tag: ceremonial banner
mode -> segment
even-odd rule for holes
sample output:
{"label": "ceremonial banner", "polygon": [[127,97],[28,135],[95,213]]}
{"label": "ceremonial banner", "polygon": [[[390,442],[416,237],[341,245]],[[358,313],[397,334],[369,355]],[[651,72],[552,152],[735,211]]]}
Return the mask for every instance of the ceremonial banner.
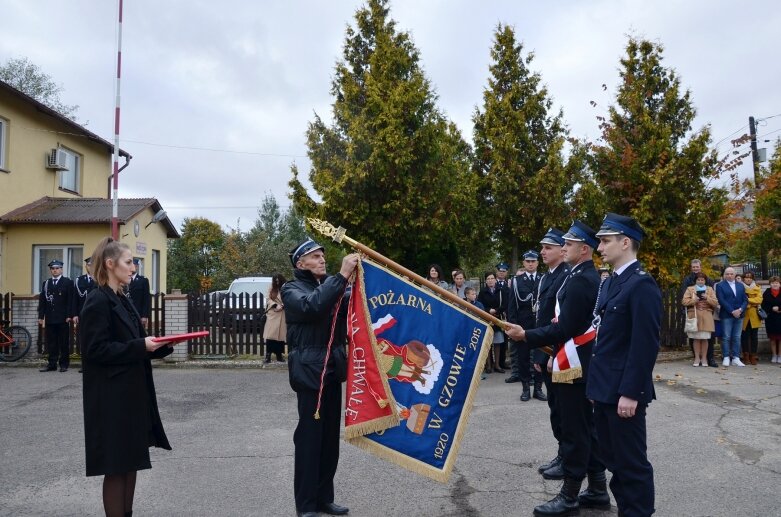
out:
{"label": "ceremonial banner", "polygon": [[371,261],[363,259],[359,265],[348,317],[351,340],[346,392],[345,419],[347,441],[387,460],[441,482],[446,482],[453,467],[487,355],[493,339],[491,326],[460,307],[445,301],[430,291]]}

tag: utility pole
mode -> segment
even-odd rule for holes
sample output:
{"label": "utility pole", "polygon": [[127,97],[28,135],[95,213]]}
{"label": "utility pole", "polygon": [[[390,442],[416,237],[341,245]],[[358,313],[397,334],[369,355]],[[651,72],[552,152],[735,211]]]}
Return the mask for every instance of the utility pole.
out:
{"label": "utility pole", "polygon": [[[754,191],[758,192],[760,185],[760,163],[757,145],[757,139],[755,119],[752,115],[749,119],[750,139],[750,143],[754,176]],[[768,279],[768,266],[767,253],[764,244],[760,244],[761,275],[762,279]]]}

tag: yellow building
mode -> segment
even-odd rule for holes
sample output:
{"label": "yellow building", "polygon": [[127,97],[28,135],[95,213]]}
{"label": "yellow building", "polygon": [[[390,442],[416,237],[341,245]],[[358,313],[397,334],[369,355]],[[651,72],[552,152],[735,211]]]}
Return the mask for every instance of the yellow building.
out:
{"label": "yellow building", "polygon": [[[48,263],[56,258],[65,262],[64,275],[75,278],[83,273],[83,259],[90,255],[100,239],[111,234],[112,202],[110,198],[110,178],[113,162],[114,145],[0,80],[0,293],[34,294],[40,291],[41,283],[48,278]],[[120,240],[127,243],[141,264],[139,273],[149,278],[152,292],[166,292],[166,261],[167,239],[180,237],[156,198],[138,199],[120,199],[118,211]],[[120,149],[120,156],[124,161],[120,170],[128,165],[131,155]]]}

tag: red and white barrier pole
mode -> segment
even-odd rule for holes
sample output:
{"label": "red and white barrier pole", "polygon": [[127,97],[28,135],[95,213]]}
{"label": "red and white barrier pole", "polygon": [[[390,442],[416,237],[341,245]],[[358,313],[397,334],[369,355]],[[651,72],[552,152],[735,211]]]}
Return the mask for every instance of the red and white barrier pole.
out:
{"label": "red and white barrier pole", "polygon": [[120,149],[119,145],[120,125],[120,94],[121,60],[122,26],[123,0],[118,0],[118,17],[117,40],[117,69],[116,73],[115,102],[114,146],[113,161],[112,213],[111,232],[113,240],[119,240],[118,217],[118,191],[119,157]]}

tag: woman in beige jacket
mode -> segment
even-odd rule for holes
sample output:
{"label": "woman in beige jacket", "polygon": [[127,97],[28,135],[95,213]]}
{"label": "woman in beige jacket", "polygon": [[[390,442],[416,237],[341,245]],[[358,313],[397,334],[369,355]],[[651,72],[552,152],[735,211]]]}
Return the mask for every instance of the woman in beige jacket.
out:
{"label": "woman in beige jacket", "polygon": [[280,292],[281,288],[286,282],[285,277],[281,274],[277,273],[272,276],[272,283],[266,303],[266,322],[264,327],[263,336],[266,347],[265,363],[270,363],[271,359],[271,354],[274,353],[278,362],[282,362],[287,330],[284,309]]}
{"label": "woman in beige jacket", "polygon": [[687,287],[682,300],[682,305],[687,308],[687,318],[697,318],[697,331],[687,333],[689,338],[693,340],[694,361],[692,366],[707,366],[707,353],[708,341],[715,330],[713,311],[719,304],[714,289],[706,285],[707,277],[704,273],[700,272],[695,275],[695,285]]}

